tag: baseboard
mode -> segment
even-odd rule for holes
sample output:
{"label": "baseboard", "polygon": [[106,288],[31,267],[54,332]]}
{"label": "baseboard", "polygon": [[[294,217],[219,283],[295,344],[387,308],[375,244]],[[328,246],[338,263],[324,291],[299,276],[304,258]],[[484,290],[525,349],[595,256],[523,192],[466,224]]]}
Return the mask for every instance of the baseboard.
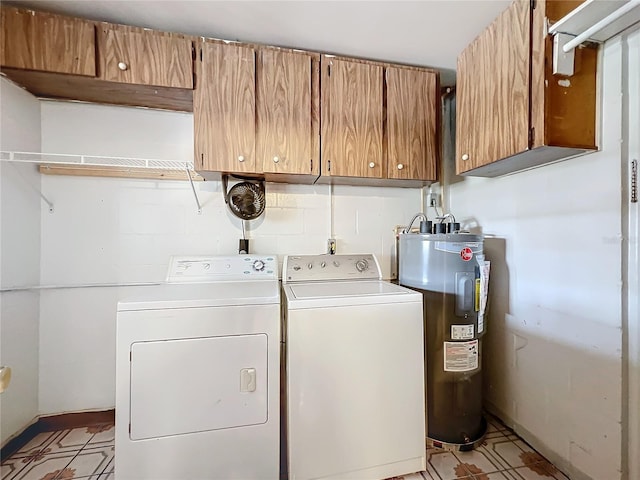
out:
{"label": "baseboard", "polygon": [[39,434],[44,432],[71,429],[79,427],[110,423],[113,424],[115,420],[115,409],[110,410],[72,413],[67,413],[55,415],[41,416],[35,422],[28,426],[21,432],[6,443],[0,450],[0,459],[3,460],[11,456]]}

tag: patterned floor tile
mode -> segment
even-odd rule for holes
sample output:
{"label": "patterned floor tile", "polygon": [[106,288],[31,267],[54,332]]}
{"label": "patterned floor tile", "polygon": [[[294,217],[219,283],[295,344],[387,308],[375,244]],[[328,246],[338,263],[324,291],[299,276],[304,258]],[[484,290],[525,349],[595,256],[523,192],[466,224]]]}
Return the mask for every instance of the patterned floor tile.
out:
{"label": "patterned floor tile", "polygon": [[527,466],[514,469],[514,472],[518,474],[522,479],[527,480],[549,480],[555,478],[553,474],[547,468],[547,462],[542,463],[529,465]]}
{"label": "patterned floor tile", "polygon": [[413,474],[409,474],[393,477],[386,480],[423,480],[422,474],[418,473],[411,473]]}
{"label": "patterned floor tile", "polygon": [[[509,449],[512,443],[508,438],[509,437],[501,436],[500,437],[486,438],[482,444],[475,450],[481,453],[494,465],[498,467],[494,470],[501,470],[513,468],[504,457],[502,451],[506,448]],[[505,447],[504,444],[510,444]]]}
{"label": "patterned floor tile", "polygon": [[483,473],[478,475],[474,475],[473,479],[476,480],[510,480],[510,477],[508,477],[502,472],[493,472],[489,473]]}
{"label": "patterned floor tile", "polygon": [[87,433],[93,433],[93,437],[90,439],[89,444],[113,444],[115,439],[115,429],[113,424],[104,424],[100,425],[96,425],[87,427]]}
{"label": "patterned floor tile", "polygon": [[[83,447],[89,442],[94,435],[93,433],[88,433],[86,426],[81,428],[75,428],[71,430],[66,430],[61,436],[57,437],[51,445],[57,447],[58,450],[66,451],[70,449],[80,450]],[[54,447],[53,452],[57,451]]]}
{"label": "patterned floor tile", "polygon": [[112,447],[103,447],[105,448],[89,449],[82,449],[73,459],[67,468],[74,470],[75,478],[95,476],[96,477],[104,472],[107,466],[113,457],[113,451]]}
{"label": "patterned floor tile", "polygon": [[[6,477],[2,476],[3,480],[54,480],[58,478],[78,452],[70,451],[68,452],[59,452],[36,457],[24,457],[19,461],[24,463],[24,467],[18,470]],[[73,478],[68,472],[65,477],[60,478]]]}
{"label": "patterned floor tile", "polygon": [[480,449],[475,449],[477,450],[466,452],[455,452],[454,454],[461,464],[465,466],[466,470],[475,475],[478,474],[495,472],[503,469],[502,464],[491,457],[486,450]]}
{"label": "patterned floor tile", "polygon": [[13,477],[17,474],[17,472],[25,466],[20,459],[11,458],[4,460],[0,468],[0,478],[5,479]]}
{"label": "patterned floor tile", "polygon": [[[514,442],[508,441],[497,442],[489,446],[493,455],[494,455],[496,459],[504,463],[505,469],[524,466],[531,463],[535,463],[528,453],[519,448]],[[543,457],[539,457],[536,461],[540,461]]]}
{"label": "patterned floor tile", "polygon": [[18,458],[23,457],[34,454],[35,452],[44,450],[52,443],[54,439],[60,436],[63,432],[58,431],[56,432],[44,432],[37,435],[30,441],[16,452],[11,458]]}
{"label": "patterned floor tile", "polygon": [[432,453],[428,463],[433,468],[434,472],[428,472],[432,474],[435,473],[434,478],[441,480],[451,480],[468,477],[473,474],[462,464],[459,461],[453,453],[448,451],[441,451]]}
{"label": "patterned floor tile", "polygon": [[113,472],[109,472],[111,473],[101,475],[99,478],[99,480],[115,480],[115,477]]}

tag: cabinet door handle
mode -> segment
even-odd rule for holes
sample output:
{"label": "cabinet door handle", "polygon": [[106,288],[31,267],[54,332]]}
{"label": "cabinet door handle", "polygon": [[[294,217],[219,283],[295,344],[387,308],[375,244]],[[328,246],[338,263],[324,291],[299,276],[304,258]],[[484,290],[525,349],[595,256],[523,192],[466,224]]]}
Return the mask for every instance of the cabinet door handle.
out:
{"label": "cabinet door handle", "polygon": [[239,155],[241,156],[238,156],[238,160],[239,162],[243,162],[245,161],[245,157],[243,155]]}
{"label": "cabinet door handle", "polygon": [[370,162],[369,164],[369,168],[373,168],[375,167],[375,163],[374,162]]}
{"label": "cabinet door handle", "polygon": [[404,167],[404,165],[402,164],[398,164],[397,167],[398,170],[402,170]]}
{"label": "cabinet door handle", "polygon": [[463,154],[462,156],[462,160],[465,161],[469,160],[469,155],[467,154]]}
{"label": "cabinet door handle", "polygon": [[128,67],[127,63],[123,62],[119,62],[118,65],[118,67],[121,71],[125,71],[129,68]]}
{"label": "cabinet door handle", "polygon": [[273,158],[273,162],[275,163],[279,163],[279,159],[280,160],[278,156],[274,156]]}

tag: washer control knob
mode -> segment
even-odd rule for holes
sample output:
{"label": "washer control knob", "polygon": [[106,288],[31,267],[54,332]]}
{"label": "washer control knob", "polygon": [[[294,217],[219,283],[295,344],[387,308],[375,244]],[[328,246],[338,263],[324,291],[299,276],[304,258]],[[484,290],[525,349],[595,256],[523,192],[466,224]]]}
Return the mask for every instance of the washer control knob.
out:
{"label": "washer control knob", "polygon": [[307,265],[308,269],[312,269],[313,268],[313,264],[311,263],[310,263]]}
{"label": "washer control knob", "polygon": [[293,268],[294,271],[298,271],[302,268],[298,265],[294,265]]}
{"label": "washer control knob", "polygon": [[211,268],[211,264],[209,263],[204,263],[203,265],[203,269],[205,270],[209,270]]}
{"label": "washer control knob", "polygon": [[369,266],[368,267],[368,262],[364,259],[360,259],[362,260],[358,260],[355,265],[357,270],[361,273],[367,270]]}
{"label": "washer control knob", "polygon": [[264,270],[265,266],[265,265],[264,261],[260,260],[255,260],[252,265],[254,270],[259,272]]}
{"label": "washer control knob", "polygon": [[333,264],[335,267],[339,267],[340,266],[340,262],[336,260],[335,261],[334,259]]}
{"label": "washer control knob", "polygon": [[320,263],[321,268],[325,268],[326,266],[326,261],[325,263],[324,261]]}

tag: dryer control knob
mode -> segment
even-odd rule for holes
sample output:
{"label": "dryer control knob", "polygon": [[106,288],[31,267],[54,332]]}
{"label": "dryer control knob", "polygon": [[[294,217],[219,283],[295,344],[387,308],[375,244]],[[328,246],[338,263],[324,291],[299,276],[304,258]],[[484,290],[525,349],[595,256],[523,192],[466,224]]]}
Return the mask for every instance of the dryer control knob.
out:
{"label": "dryer control knob", "polygon": [[326,266],[326,261],[325,263],[324,261],[320,263],[321,268],[325,268]]}
{"label": "dryer control knob", "polygon": [[357,270],[362,273],[368,269],[368,262],[364,259],[360,259],[362,260],[358,260],[355,265]]}
{"label": "dryer control knob", "polygon": [[310,263],[306,266],[308,266],[308,269],[312,269],[313,268],[313,264],[311,263]]}
{"label": "dryer control knob", "polygon": [[254,270],[259,272],[264,270],[265,266],[265,263],[261,260],[255,260],[252,265]]}
{"label": "dryer control knob", "polygon": [[294,265],[293,268],[294,271],[298,271],[302,268],[298,265]]}

